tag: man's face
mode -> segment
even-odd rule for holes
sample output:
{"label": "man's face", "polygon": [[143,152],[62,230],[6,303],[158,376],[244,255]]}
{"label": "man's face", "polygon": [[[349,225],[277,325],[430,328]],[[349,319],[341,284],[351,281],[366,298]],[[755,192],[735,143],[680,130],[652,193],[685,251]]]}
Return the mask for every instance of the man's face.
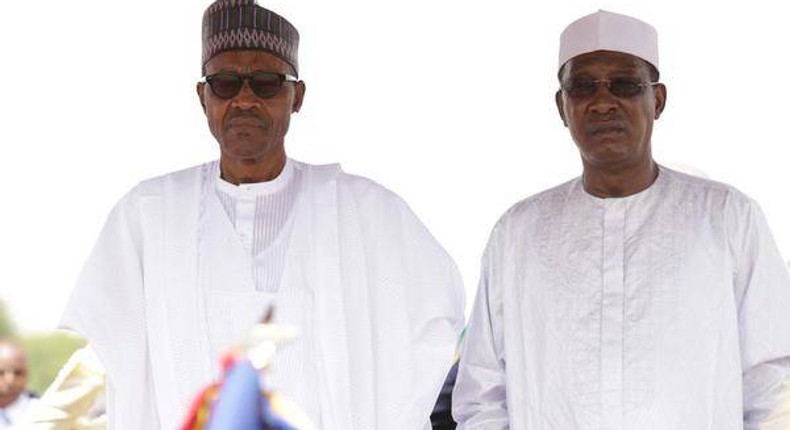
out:
{"label": "man's face", "polygon": [[[302,82],[283,82],[280,90],[269,98],[260,98],[252,90],[247,80],[237,94],[230,98],[223,98],[214,93],[207,83],[199,83],[197,89],[200,100],[206,114],[210,130],[219,143],[223,159],[254,163],[270,157],[284,157],[284,137],[288,131],[291,113],[298,111],[301,106],[305,88]],[[232,72],[243,74],[258,72],[273,72],[283,74],[295,74],[290,65],[273,55],[258,50],[234,50],[220,53],[208,61],[205,68],[207,76],[219,72]]]}
{"label": "man's face", "polygon": [[[609,170],[632,166],[648,164],[652,158],[650,144],[653,121],[658,118],[664,107],[666,90],[663,84],[651,85],[650,68],[643,60],[629,54],[607,51],[597,51],[575,57],[567,62],[560,77],[562,89],[557,92],[555,98],[560,115],[579,149],[585,166]],[[591,89],[591,82],[601,80],[614,81],[620,88],[611,88],[602,83],[593,84],[594,90],[575,93],[569,88],[582,88],[586,86]],[[639,83],[638,92],[628,91],[618,91],[628,87],[629,83]]]}
{"label": "man's face", "polygon": [[25,389],[27,385],[28,369],[26,355],[15,345],[7,343],[0,343],[0,407],[4,407],[15,401]]}

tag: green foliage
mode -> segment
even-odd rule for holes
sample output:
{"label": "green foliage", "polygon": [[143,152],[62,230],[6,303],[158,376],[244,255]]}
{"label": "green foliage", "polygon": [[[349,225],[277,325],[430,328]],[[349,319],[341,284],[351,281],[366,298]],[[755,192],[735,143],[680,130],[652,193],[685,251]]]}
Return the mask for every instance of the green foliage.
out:
{"label": "green foliage", "polygon": [[16,336],[17,330],[7,309],[4,301],[0,299],[0,339],[5,338],[13,338]]}
{"label": "green foliage", "polygon": [[26,349],[28,355],[30,376],[27,388],[41,395],[52,382],[60,369],[65,363],[72,353],[86,344],[84,339],[66,332],[59,331],[50,333],[27,335],[22,337],[22,342]]}

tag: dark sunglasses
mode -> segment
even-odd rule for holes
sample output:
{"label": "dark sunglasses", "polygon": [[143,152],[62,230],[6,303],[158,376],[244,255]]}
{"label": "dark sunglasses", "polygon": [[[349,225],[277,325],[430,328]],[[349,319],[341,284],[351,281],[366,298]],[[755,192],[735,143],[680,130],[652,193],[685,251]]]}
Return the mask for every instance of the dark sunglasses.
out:
{"label": "dark sunglasses", "polygon": [[644,89],[658,84],[658,82],[646,82],[642,81],[637,78],[615,78],[611,79],[585,80],[573,80],[568,83],[562,85],[561,89],[570,97],[574,99],[584,99],[591,98],[596,92],[599,85],[605,85],[611,94],[619,98],[630,98],[635,97],[643,93]]}
{"label": "dark sunglasses", "polygon": [[279,92],[284,82],[295,82],[299,79],[292,75],[279,73],[259,71],[247,74],[241,74],[234,72],[219,72],[205,76],[205,81],[217,97],[224,99],[230,99],[236,96],[240,92],[245,80],[256,96],[263,99],[271,98]]}

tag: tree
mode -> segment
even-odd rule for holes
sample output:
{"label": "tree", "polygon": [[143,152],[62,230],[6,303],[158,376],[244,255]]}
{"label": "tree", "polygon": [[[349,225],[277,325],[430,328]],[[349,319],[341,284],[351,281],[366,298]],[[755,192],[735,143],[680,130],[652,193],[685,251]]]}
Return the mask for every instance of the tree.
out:
{"label": "tree", "polygon": [[43,393],[46,388],[53,382],[58,372],[73,352],[85,345],[86,341],[80,337],[64,331],[55,331],[47,333],[30,334],[23,337],[22,342],[28,354],[30,373],[28,384],[28,388],[39,394]]}

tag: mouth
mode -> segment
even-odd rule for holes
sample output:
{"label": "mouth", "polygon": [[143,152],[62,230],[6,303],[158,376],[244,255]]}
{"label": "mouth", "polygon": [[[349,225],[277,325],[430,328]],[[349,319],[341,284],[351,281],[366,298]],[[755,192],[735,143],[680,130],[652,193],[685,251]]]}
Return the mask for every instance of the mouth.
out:
{"label": "mouth", "polygon": [[239,117],[235,118],[231,118],[227,123],[226,128],[239,127],[244,127],[265,128],[264,122],[257,118],[247,117]]}
{"label": "mouth", "polygon": [[247,128],[267,128],[267,123],[263,119],[255,115],[247,114],[241,114],[239,115],[234,115],[228,118],[225,123],[225,129],[228,129],[236,127]]}
{"label": "mouth", "polygon": [[596,126],[592,126],[587,128],[587,135],[591,137],[603,137],[619,135],[626,133],[626,128],[618,125],[598,125]]}

